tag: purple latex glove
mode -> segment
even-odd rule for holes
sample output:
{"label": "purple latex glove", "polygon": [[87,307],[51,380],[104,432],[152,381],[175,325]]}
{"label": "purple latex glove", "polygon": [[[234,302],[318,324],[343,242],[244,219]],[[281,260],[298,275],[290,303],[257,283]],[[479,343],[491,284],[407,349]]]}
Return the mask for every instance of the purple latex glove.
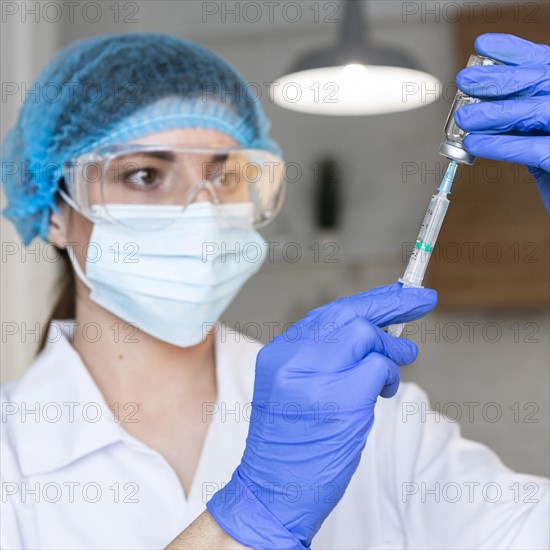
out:
{"label": "purple latex glove", "polygon": [[534,177],[546,209],[550,214],[550,47],[533,43],[509,34],[485,34],[478,37],[475,43],[476,52],[502,62],[507,65],[468,67],[457,74],[457,84],[461,90],[471,96],[487,100],[461,107],[455,114],[455,120],[462,129],[471,133],[464,139],[464,146],[473,155],[491,159],[514,162],[527,165]]}
{"label": "purple latex glove", "polygon": [[413,363],[419,351],[413,342],[388,335],[381,327],[418,319],[433,309],[437,300],[436,291],[425,289],[403,288],[400,282],[341,299],[314,310],[262,349],[257,358],[255,383],[248,438],[244,455],[230,482],[213,496],[206,506],[223,529],[242,544],[255,548],[307,549],[323,522],[342,497],[356,469],[374,421],[374,409],[378,396],[392,397],[398,389],[400,375],[399,366]]}

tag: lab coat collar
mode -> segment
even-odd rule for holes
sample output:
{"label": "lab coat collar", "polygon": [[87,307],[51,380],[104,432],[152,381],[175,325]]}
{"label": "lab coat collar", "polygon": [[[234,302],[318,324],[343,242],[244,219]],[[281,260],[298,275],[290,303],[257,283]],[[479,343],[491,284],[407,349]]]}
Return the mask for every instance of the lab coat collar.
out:
{"label": "lab coat collar", "polygon": [[17,448],[21,471],[27,476],[41,474],[61,468],[98,449],[117,442],[123,438],[123,433],[102,395],[78,354],[71,345],[69,338],[75,325],[75,320],[52,321],[48,331],[48,339],[44,350],[16,385],[8,398],[19,411],[9,420],[15,424],[10,432]]}
{"label": "lab coat collar", "polygon": [[[16,447],[21,470],[24,475],[37,475],[59,469],[108,445],[123,443],[147,451],[147,447],[124,430],[114,417],[95,382],[69,340],[77,323],[72,320],[53,321],[49,328],[46,346],[30,368],[8,393],[8,398],[21,414],[9,415],[9,419],[14,428],[9,431]],[[218,392],[218,408],[222,414],[225,410],[229,419],[215,420],[215,423],[235,422],[235,431],[221,430],[215,436],[223,446],[224,438],[238,433],[244,447],[248,425],[243,419],[244,409],[252,396],[255,358],[262,345],[258,342],[253,342],[220,323],[215,333],[216,372]],[[243,450],[234,444],[236,460],[240,458]],[[203,466],[207,472],[209,465]],[[56,413],[61,417],[56,420]],[[27,414],[22,413],[24,407]]]}

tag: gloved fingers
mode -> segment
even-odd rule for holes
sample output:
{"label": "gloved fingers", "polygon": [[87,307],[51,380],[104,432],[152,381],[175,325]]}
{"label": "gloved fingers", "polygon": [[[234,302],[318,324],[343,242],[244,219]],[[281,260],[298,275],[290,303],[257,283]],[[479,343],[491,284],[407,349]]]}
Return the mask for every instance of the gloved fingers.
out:
{"label": "gloved fingers", "polygon": [[395,300],[392,307],[387,307],[387,303],[380,298],[376,302],[370,310],[366,318],[374,324],[380,327],[384,327],[395,324],[413,321],[418,319],[424,316],[435,308],[437,304],[437,293],[434,289],[420,288],[404,288],[401,283],[397,283],[397,300]]}
{"label": "gloved fingers", "polygon": [[[397,282],[392,284],[373,288],[359,293],[355,295],[343,297],[327,304],[324,304],[310,311],[299,323],[306,321],[310,321],[325,314],[328,309],[345,306],[349,302],[359,296],[366,298],[375,298],[378,296],[386,296],[391,293],[396,291],[403,286]],[[350,320],[354,318],[356,316],[351,316]]]}
{"label": "gloved fingers", "polygon": [[478,53],[484,56],[512,65],[541,64],[550,64],[550,47],[542,44],[536,44],[513,35],[500,33],[487,33],[478,36],[475,42],[475,48]]}
{"label": "gloved fingers", "polygon": [[432,289],[403,288],[400,282],[387,286],[378,287],[358,294],[343,298],[319,308],[306,317],[301,323],[314,323],[321,327],[332,323],[340,329],[357,317],[365,319],[380,327],[395,323],[415,320],[423,316],[434,308],[437,303],[437,293]]}
{"label": "gloved fingers", "polygon": [[415,343],[406,339],[392,337],[383,330],[365,319],[358,317],[344,327],[337,333],[336,337],[338,341],[338,353],[345,353],[345,349],[350,351],[349,363],[358,363],[371,353],[376,353],[386,356],[398,365],[406,365],[415,361],[418,354],[418,349]]}
{"label": "gloved fingers", "polygon": [[386,356],[376,353],[371,353],[365,359],[360,362],[359,367],[363,372],[366,387],[377,395],[387,398],[394,396],[398,389],[400,378],[400,370],[398,365]]}
{"label": "gloved fingers", "polygon": [[390,398],[394,396],[397,392],[399,387],[400,381],[400,377],[398,377],[395,381],[390,383],[386,384],[382,390],[379,395],[384,398]]}
{"label": "gloved fingers", "polygon": [[457,110],[455,114],[455,119],[460,128],[468,132],[481,132],[489,134],[495,133],[540,131],[550,133],[550,97],[526,97],[506,100],[486,101],[475,104],[466,105]]}
{"label": "gloved fingers", "polygon": [[503,98],[513,95],[524,96],[548,95],[550,91],[550,65],[541,65],[509,66],[494,65],[490,66],[474,66],[463,69],[457,74],[456,79],[457,86],[468,96],[484,99]]}
{"label": "gloved fingers", "polygon": [[464,140],[464,145],[467,151],[476,156],[487,158],[492,160],[513,162],[540,168],[548,172],[550,171],[550,136],[513,136],[503,135],[469,134]]}

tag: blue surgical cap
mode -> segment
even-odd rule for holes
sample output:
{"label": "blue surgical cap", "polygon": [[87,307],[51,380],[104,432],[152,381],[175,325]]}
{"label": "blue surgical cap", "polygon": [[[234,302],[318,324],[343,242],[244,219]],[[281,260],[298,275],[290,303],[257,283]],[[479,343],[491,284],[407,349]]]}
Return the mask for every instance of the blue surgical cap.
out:
{"label": "blue surgical cap", "polygon": [[231,136],[243,147],[263,149],[281,155],[279,147],[268,135],[270,125],[263,112],[257,96],[252,95],[244,78],[220,57],[204,47],[186,40],[162,34],[130,33],[131,34],[100,36],[75,42],[58,52],[28,92],[14,128],[7,134],[2,146],[2,180],[8,201],[4,215],[13,222],[24,242],[28,243],[38,235],[44,239],[48,229],[50,208],[55,208],[55,199],[64,164],[101,145],[126,142],[156,132],[177,128],[205,128],[219,130]]}

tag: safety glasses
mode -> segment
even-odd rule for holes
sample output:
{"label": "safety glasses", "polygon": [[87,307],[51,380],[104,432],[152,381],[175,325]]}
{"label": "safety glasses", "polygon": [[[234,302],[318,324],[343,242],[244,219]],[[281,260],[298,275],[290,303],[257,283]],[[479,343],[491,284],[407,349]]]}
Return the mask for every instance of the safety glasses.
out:
{"label": "safety glasses", "polygon": [[[159,228],[178,218],[192,202],[208,201],[218,206],[237,203],[252,203],[250,224],[254,227],[260,227],[270,222],[277,214],[281,206],[285,191],[284,164],[282,159],[264,150],[236,148],[178,148],[161,145],[130,144],[106,146],[66,164],[64,173],[66,186],[74,206],[86,217],[92,218],[94,209],[100,207],[116,222],[132,226],[132,220],[119,216],[120,204],[163,207],[169,205],[170,216],[159,223]],[[232,217],[226,221],[231,225],[236,224]],[[220,216],[227,209],[219,208]]]}

